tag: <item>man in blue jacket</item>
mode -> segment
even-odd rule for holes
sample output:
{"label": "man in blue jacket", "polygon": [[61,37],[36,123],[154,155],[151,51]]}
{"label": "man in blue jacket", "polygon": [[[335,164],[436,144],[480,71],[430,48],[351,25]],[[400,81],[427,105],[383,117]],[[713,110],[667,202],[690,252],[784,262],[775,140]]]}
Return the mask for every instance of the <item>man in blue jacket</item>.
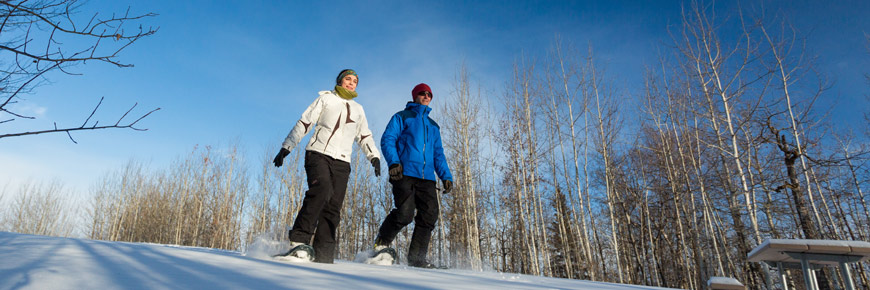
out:
{"label": "man in blue jacket", "polygon": [[[436,193],[436,176],[442,180],[444,193],[449,193],[453,187],[451,174],[443,150],[440,133],[440,126],[428,116],[432,108],[428,106],[433,96],[432,91],[428,85],[421,83],[414,87],[412,91],[413,102],[408,102],[405,109],[392,116],[381,139],[381,148],[388,165],[395,207],[386,217],[379,230],[379,234],[375,244],[376,255],[389,246],[399,232],[413,220],[415,224],[413,235],[408,251],[408,264],[415,267],[434,268],[426,259],[431,235],[439,216],[439,205]],[[392,249],[390,255],[396,255]]]}

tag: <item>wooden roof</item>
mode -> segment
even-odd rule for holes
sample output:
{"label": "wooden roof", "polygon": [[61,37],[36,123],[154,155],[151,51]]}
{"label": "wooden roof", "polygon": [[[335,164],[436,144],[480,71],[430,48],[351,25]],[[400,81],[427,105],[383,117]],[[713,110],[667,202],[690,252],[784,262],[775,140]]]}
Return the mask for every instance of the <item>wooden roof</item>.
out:
{"label": "wooden roof", "polygon": [[[770,261],[775,262],[799,262],[801,261],[785,254],[785,252],[790,252],[810,254],[844,255],[860,257],[860,261],[867,260],[870,256],[870,243],[863,241],[816,240],[798,239],[769,239],[751,251],[748,255],[748,260],[752,262]],[[836,265],[837,262],[817,260],[811,260],[810,262],[816,264],[825,264]]]}

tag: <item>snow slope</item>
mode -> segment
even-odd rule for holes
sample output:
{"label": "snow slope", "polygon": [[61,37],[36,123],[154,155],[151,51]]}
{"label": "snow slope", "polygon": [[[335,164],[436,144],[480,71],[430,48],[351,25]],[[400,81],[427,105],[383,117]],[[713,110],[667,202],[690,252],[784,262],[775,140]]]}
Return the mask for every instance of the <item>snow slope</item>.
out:
{"label": "snow slope", "polygon": [[663,289],[661,288],[583,281],[514,274],[460,270],[435,270],[411,268],[402,265],[379,266],[340,261],[336,264],[294,263],[256,259],[237,252],[212,249],[153,244],[129,243],[39,236],[0,232],[0,289],[349,289],[594,289]]}

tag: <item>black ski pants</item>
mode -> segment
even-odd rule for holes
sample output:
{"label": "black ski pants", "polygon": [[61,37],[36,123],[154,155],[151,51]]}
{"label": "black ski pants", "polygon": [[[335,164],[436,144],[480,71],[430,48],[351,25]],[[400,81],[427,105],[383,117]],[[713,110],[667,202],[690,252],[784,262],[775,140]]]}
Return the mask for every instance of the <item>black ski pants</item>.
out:
{"label": "black ski pants", "polygon": [[[336,231],[340,224],[342,206],[345,196],[350,170],[350,164],[317,152],[306,151],[305,158],[305,166],[307,177],[308,189],[305,194],[301,208],[297,214],[294,224],[289,233],[289,241],[311,244],[315,252],[315,262],[326,263],[333,263],[336,244]],[[312,235],[315,239],[311,242]]]}
{"label": "black ski pants", "polygon": [[435,181],[405,176],[397,181],[391,181],[393,186],[392,190],[395,203],[395,208],[389,213],[379,229],[379,238],[382,242],[391,243],[399,232],[413,220],[415,224],[411,242],[408,251],[408,258],[409,264],[425,261],[432,232],[439,217],[439,206],[436,194],[436,185]]}

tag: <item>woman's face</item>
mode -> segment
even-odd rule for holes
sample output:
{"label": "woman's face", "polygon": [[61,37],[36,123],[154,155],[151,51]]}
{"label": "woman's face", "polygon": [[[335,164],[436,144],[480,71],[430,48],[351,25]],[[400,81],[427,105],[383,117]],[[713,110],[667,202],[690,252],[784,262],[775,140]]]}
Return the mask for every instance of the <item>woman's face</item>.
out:
{"label": "woman's face", "polygon": [[358,79],[357,76],[353,75],[346,75],[341,81],[341,86],[350,91],[355,91],[355,89],[358,83]]}

